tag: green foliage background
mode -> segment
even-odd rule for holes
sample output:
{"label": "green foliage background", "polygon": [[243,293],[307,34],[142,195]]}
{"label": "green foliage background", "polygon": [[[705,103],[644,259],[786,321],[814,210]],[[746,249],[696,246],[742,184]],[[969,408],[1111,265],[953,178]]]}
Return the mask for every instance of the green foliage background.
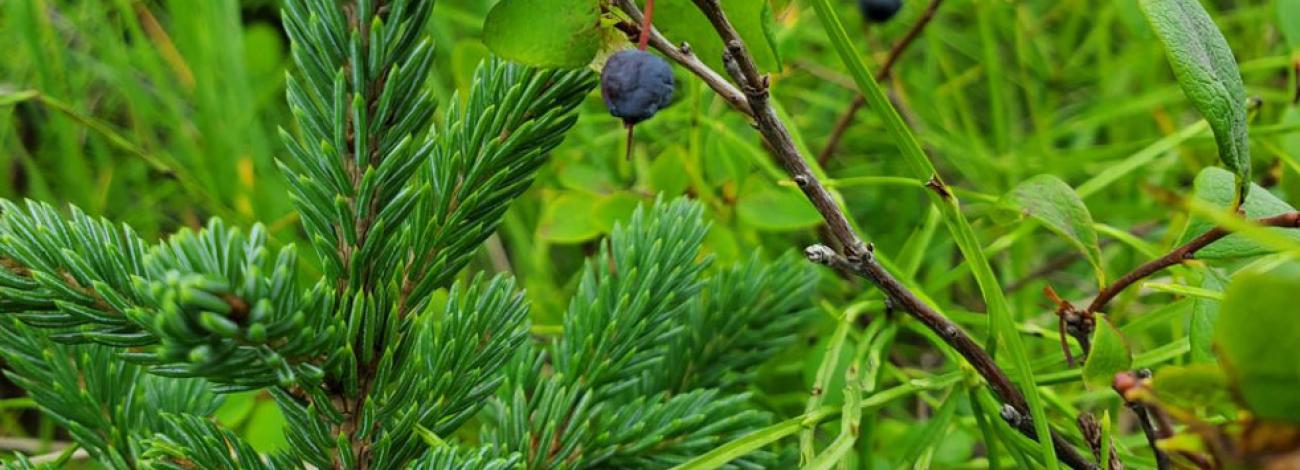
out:
{"label": "green foliage background", "polygon": [[[1197,174],[1218,162],[1214,140],[1181,90],[1136,0],[949,0],[885,83],[948,182],[954,186],[1008,296],[1050,409],[1066,417],[1083,408],[1122,415],[1116,394],[1069,377],[1058,344],[1054,307],[1040,292],[1049,283],[1068,300],[1093,296],[1100,275],[1110,280],[1182,239],[1190,217],[1175,201],[1194,192]],[[131,224],[149,241],[217,215],[236,226],[264,223],[272,244],[305,243],[273,159],[285,153],[274,131],[293,122],[283,99],[289,49],[274,0],[9,0],[0,4],[0,197],[76,204],[91,214]],[[818,216],[769,157],[756,132],[709,89],[680,70],[675,104],[638,128],[634,159],[623,160],[624,130],[592,93],[576,126],[471,263],[479,270],[512,273],[531,301],[535,334],[557,329],[596,241],[657,196],[686,194],[702,203],[710,226],[702,251],[726,267],[758,253],[769,259],[818,241]],[[979,290],[919,183],[904,178],[906,165],[877,118],[865,109],[822,168],[867,237],[895,263],[897,274],[926,294],[978,339],[990,335]],[[923,459],[940,466],[965,466],[980,449],[979,408],[954,383],[959,364],[916,324],[908,324],[895,337],[880,388],[919,383],[869,417],[876,424],[859,449],[883,466]],[[1282,201],[1300,201],[1300,110],[1294,104],[1300,31],[1272,0],[1204,2],[1237,56],[1248,94],[1263,100],[1250,119],[1256,190]],[[806,156],[820,152],[855,89],[808,2],[775,0],[772,41],[785,69],[774,75],[774,100]],[[1109,317],[1145,367],[1183,363],[1208,354],[1208,332],[1195,333],[1210,298],[1189,289],[1224,290],[1217,275],[1195,267],[1171,271],[1151,289],[1133,289],[1111,304]],[[864,284],[823,271],[817,284],[820,312],[796,342],[745,382],[757,402],[783,419],[802,413],[838,317],[847,310],[867,319],[883,316],[884,302]],[[489,53],[478,37],[491,1],[439,0],[431,19],[436,51],[429,87],[443,110],[456,92],[467,93],[474,68]],[[1044,172],[1075,188],[1094,221],[1102,248],[1085,256],[1050,221],[1009,210],[1018,185]],[[263,452],[283,447],[282,418],[268,395],[247,392],[230,396],[216,414]],[[910,0],[889,24],[865,26],[849,1],[838,2],[868,66],[875,67],[926,6],[922,0]],[[0,401],[0,436],[35,436],[34,452],[67,436],[8,384]],[[1129,427],[1119,436],[1126,463],[1151,464],[1142,436]],[[842,372],[833,371],[826,404],[839,404]],[[848,345],[870,339],[861,328],[847,334]],[[1234,268],[1250,261],[1231,260],[1215,266]]]}

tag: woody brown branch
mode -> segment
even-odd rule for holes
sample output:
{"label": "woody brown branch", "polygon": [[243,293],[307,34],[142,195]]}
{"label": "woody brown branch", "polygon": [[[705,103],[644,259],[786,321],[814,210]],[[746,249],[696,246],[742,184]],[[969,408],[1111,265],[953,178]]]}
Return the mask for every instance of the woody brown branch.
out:
{"label": "woody brown branch", "polygon": [[[1103,289],[1084,311],[1088,316],[1100,311],[1120,293],[1139,281],[1166,268],[1194,259],[1197,252],[1215,242],[1233,233],[1224,227],[1217,227],[1185,244],[1156,259],[1146,263],[1127,273]],[[1300,212],[1290,212],[1274,216],[1254,220],[1256,224],[1267,227],[1292,228],[1300,228]]]}
{"label": "woody brown branch", "polygon": [[[908,312],[942,337],[944,341],[958,351],[985,379],[1000,398],[1026,417],[1030,414],[1025,398],[987,352],[957,325],[931,308],[890,273],[874,257],[872,251],[852,227],[846,215],[812,171],[809,165],[794,143],[788,130],[769,104],[769,78],[761,73],[738,33],[728,20],[718,0],[693,0],[696,5],[710,21],[724,43],[724,65],[745,96],[752,110],[756,127],[767,142],[774,156],[823,218],[833,241],[843,247],[843,253],[838,253],[823,245],[810,246],[806,253],[811,260],[850,271],[868,280],[882,290],[895,306]],[[1091,469],[1095,467],[1070,444],[1053,431],[1052,440],[1059,458],[1073,469]],[[1033,438],[1033,429],[1020,428],[1021,432]]]}

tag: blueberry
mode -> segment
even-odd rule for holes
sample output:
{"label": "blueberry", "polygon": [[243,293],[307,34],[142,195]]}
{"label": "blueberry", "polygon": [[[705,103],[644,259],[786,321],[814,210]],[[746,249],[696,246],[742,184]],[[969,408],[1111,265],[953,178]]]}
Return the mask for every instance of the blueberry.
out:
{"label": "blueberry", "polygon": [[870,22],[883,22],[888,20],[894,16],[902,7],[902,0],[858,0],[858,6],[864,17]]}
{"label": "blueberry", "polygon": [[601,92],[606,105],[612,115],[623,119],[625,123],[630,126],[650,118],[669,103],[674,91],[674,79],[670,65],[658,56],[639,50],[623,50],[612,55],[605,64],[601,77]]}

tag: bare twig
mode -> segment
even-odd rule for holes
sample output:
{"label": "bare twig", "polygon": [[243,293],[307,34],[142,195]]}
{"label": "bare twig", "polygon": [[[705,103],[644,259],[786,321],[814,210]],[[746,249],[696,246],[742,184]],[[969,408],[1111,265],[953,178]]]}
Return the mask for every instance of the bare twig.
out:
{"label": "bare twig", "polygon": [[[1168,267],[1194,259],[1196,252],[1232,233],[1223,227],[1217,227],[1158,258],[1142,265],[1129,272],[1101,291],[1084,312],[1090,315],[1102,310],[1112,299],[1132,285],[1145,278]],[[1284,227],[1295,228],[1300,227],[1300,212],[1291,212],[1254,221],[1261,225],[1269,227]]]}
{"label": "bare twig", "polygon": [[[888,272],[873,256],[869,249],[864,258],[851,259],[836,253],[823,245],[814,245],[805,250],[805,254],[810,260],[840,269],[847,269],[873,282],[892,300],[892,305],[910,313],[928,328],[937,333],[950,346],[965,358],[978,373],[982,376],[992,389],[1023,422],[1013,426],[1031,438],[1037,438],[1033,426],[1029,424],[1027,401],[1009,378],[980,345],[956,324],[933,309]],[[1058,435],[1052,433],[1053,444],[1062,461],[1073,468],[1080,469],[1096,467],[1082,458],[1075,448]]]}
{"label": "bare twig", "polygon": [[[1142,429],[1157,462],[1158,470],[1168,470],[1170,466],[1169,457],[1158,447],[1158,441],[1163,437],[1168,437],[1168,434],[1164,435],[1158,430],[1146,405],[1141,400],[1130,397],[1135,394],[1129,392],[1144,387],[1143,382],[1150,378],[1150,370],[1143,369],[1135,372],[1129,372],[1117,374],[1113,387],[1125,402],[1126,406],[1137,416],[1139,425]],[[1161,426],[1164,433],[1169,433],[1167,426]]]}
{"label": "bare twig", "polygon": [[[934,17],[943,0],[931,0],[927,8],[914,25],[894,44],[881,68],[875,74],[876,80],[882,82],[891,77],[893,68],[903,54],[918,37]],[[865,96],[857,94],[855,98],[844,112],[838,119],[827,141],[826,145],[818,155],[817,160],[824,164],[836,150],[844,135],[853,122],[857,112],[866,104]]]}
{"label": "bare twig", "polygon": [[[852,228],[846,215],[814,174],[807,162],[794,143],[788,130],[771,107],[769,101],[769,78],[761,73],[740,36],[726,17],[718,0],[693,0],[711,23],[724,43],[724,63],[749,104],[756,127],[763,136],[775,157],[823,218],[832,241],[842,247],[843,254],[822,245],[809,246],[806,253],[810,260],[852,272],[870,281],[883,291],[895,306],[907,311],[939,335],[966,359],[985,379],[1001,399],[1022,415],[1029,416],[1027,400],[987,353],[957,325],[927,305],[881,265],[874,257],[872,250]],[[1057,453],[1071,468],[1091,469],[1096,467],[1084,459],[1072,445],[1053,432],[1052,439]],[[1021,432],[1034,437],[1033,428],[1020,428]]]}
{"label": "bare twig", "polygon": [[[648,41],[650,46],[656,49],[694,74],[734,108],[747,116],[752,117],[753,113],[745,96],[739,89],[725,78],[705,64],[696,56],[688,44],[675,45],[654,28],[652,26]],[[639,24],[643,21],[643,15],[633,0],[617,0],[618,7],[626,13],[635,22]]]}

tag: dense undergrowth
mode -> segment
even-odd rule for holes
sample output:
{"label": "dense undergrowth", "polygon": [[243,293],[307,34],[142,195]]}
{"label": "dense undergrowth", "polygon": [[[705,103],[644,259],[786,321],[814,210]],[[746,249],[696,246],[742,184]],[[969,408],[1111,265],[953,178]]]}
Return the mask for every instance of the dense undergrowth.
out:
{"label": "dense undergrowth", "polygon": [[[1248,98],[1228,102],[1248,126],[1249,158],[1240,172],[1171,67],[1169,34],[1150,23],[1138,0],[909,1],[886,23],[865,23],[851,1],[770,1],[760,14],[733,17],[759,69],[770,74],[772,115],[789,131],[789,149],[802,156],[884,270],[991,356],[1021,394],[1034,383],[1021,408],[962,349],[951,347],[950,332],[910,315],[916,308],[875,287],[880,282],[834,253],[854,255],[783,165],[781,142],[678,63],[673,103],[638,125],[629,160],[625,130],[595,92],[595,71],[535,70],[491,57],[505,49],[484,33],[488,2],[440,0],[377,55],[370,71],[419,70],[412,87],[381,98],[385,85],[300,56],[296,63],[290,41],[328,41],[285,19],[318,2],[8,0],[0,3],[0,304],[9,381],[0,399],[0,445],[7,454],[132,466],[139,461],[185,463],[187,437],[222,436],[253,466],[258,452],[288,461],[332,444],[316,465],[475,465],[650,467],[713,462],[774,468],[798,463],[862,468],[1036,467],[1055,464],[1061,453],[1027,436],[1050,427],[1090,462],[1122,462],[1125,468],[1292,463],[1300,446],[1295,308],[1300,235],[1281,228],[1261,229],[1222,209],[1253,181],[1243,208],[1248,218],[1294,227],[1292,202],[1300,201],[1300,5],[1291,0],[1201,1],[1231,49]],[[272,338],[273,354],[244,344],[227,351],[198,350],[223,326],[204,323],[206,337],[152,320],[227,303],[226,311],[255,316],[231,298],[263,298],[309,317],[270,314],[259,334],[239,322],[236,337]],[[131,423],[151,432],[139,440],[128,433],[101,435],[83,419],[39,411],[129,400],[113,390],[179,415],[164,419],[123,403],[109,411],[107,429]],[[331,127],[356,109],[391,114],[372,127],[375,181],[405,183],[362,185],[365,163],[354,151],[358,133]],[[668,38],[717,38],[707,21],[688,23],[693,2],[660,0],[655,26]],[[392,387],[374,401],[374,421],[403,421],[388,437],[362,435],[355,389]],[[606,1],[605,46],[636,39],[637,21]],[[378,248],[353,257],[333,231],[347,221]],[[728,80],[721,43],[692,43],[703,64]],[[150,364],[170,380],[122,362],[122,351],[162,345]],[[139,265],[121,269],[94,255],[101,246],[138,251]],[[1216,226],[1242,232],[1188,253],[1176,251]],[[484,349],[468,347],[437,326],[462,320]],[[330,199],[337,190],[373,202],[369,218]],[[801,260],[805,248],[825,242],[830,269]],[[1173,251],[1177,256],[1131,285],[1123,277]],[[381,364],[418,363],[428,377],[382,369]],[[47,235],[73,204],[87,216]],[[101,344],[55,347],[45,335]],[[882,99],[859,99],[878,74]],[[225,275],[229,285],[168,273]],[[35,292],[70,275],[68,292]],[[128,223],[134,231],[113,241],[100,236]],[[361,166],[314,166],[315,159],[364,162]],[[216,368],[205,353],[241,359]],[[1162,434],[1162,452],[1153,451],[1146,431]],[[359,102],[331,95],[340,82]],[[292,327],[320,333],[296,342]],[[1046,422],[1027,419],[1025,409],[1041,410]],[[887,100],[899,114],[893,121],[879,105]],[[429,253],[429,259],[375,253]]]}

